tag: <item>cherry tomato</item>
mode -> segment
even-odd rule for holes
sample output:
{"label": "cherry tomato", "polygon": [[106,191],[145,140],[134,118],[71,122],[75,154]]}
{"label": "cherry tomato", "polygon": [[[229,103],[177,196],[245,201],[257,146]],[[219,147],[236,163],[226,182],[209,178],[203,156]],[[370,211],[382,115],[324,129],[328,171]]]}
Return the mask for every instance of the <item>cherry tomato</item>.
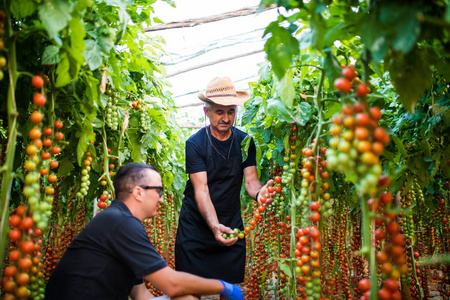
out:
{"label": "cherry tomato", "polygon": [[63,123],[61,121],[57,120],[54,122],[54,127],[57,129],[61,129],[63,127]]}
{"label": "cherry tomato", "polygon": [[358,289],[364,293],[364,292],[369,291],[371,287],[371,283],[370,280],[366,279],[363,279],[358,282]]}
{"label": "cherry tomato", "polygon": [[35,95],[34,93],[33,100],[34,104],[40,107],[45,105],[46,101],[46,100],[45,96],[40,93],[36,93]]}
{"label": "cherry tomato", "polygon": [[34,111],[30,116],[30,120],[34,123],[37,124],[41,122],[43,118],[42,114],[38,111]]}
{"label": "cherry tomato", "polygon": [[318,211],[320,208],[320,203],[317,201],[313,202],[312,202],[311,206],[311,210],[314,211]]}
{"label": "cherry tomato", "polygon": [[17,228],[20,224],[22,219],[21,218],[21,217],[15,214],[10,216],[8,222],[11,227],[15,227]]}
{"label": "cherry tomato", "polygon": [[57,161],[51,160],[49,164],[50,168],[54,169],[58,167],[59,165],[59,163]]}
{"label": "cherry tomato", "polygon": [[39,139],[41,136],[41,131],[37,128],[32,128],[29,133],[29,135],[30,139],[35,140],[35,139]]}
{"label": "cherry tomato", "polygon": [[352,85],[351,87],[351,82],[346,78],[342,77],[335,79],[334,84],[335,88],[342,92],[347,93],[351,91]]}
{"label": "cherry tomato", "polygon": [[38,89],[42,88],[42,87],[44,83],[44,81],[42,77],[38,75],[37,75],[32,78],[31,83],[33,87]]}
{"label": "cherry tomato", "polygon": [[55,153],[55,155],[60,153],[61,152],[61,148],[56,146],[53,146],[51,150],[54,155]]}
{"label": "cherry tomato", "polygon": [[356,73],[353,65],[348,65],[348,66],[342,69],[342,75],[346,77],[349,81],[351,81],[356,77]]}
{"label": "cherry tomato", "polygon": [[370,90],[368,86],[366,84],[362,83],[357,86],[356,94],[360,97],[362,98],[367,96],[369,94]]}
{"label": "cherry tomato", "polygon": [[101,209],[105,209],[107,205],[106,202],[102,201],[99,201],[97,204],[97,206]]}
{"label": "cherry tomato", "polygon": [[59,141],[63,139],[64,137],[63,133],[59,132],[56,132],[54,136],[54,139],[57,141]]}
{"label": "cherry tomato", "polygon": [[45,128],[43,131],[44,135],[49,136],[50,136],[53,132],[52,128]]}

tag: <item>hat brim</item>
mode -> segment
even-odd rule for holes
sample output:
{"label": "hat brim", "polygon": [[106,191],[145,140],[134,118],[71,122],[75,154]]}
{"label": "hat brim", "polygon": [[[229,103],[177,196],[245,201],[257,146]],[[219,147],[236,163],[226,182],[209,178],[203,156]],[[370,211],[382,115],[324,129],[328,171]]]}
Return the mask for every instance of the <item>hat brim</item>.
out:
{"label": "hat brim", "polygon": [[206,102],[209,102],[225,106],[236,105],[243,105],[249,98],[250,100],[250,95],[248,92],[244,91],[236,91],[236,96],[214,97],[207,98],[201,91],[198,95],[199,99]]}

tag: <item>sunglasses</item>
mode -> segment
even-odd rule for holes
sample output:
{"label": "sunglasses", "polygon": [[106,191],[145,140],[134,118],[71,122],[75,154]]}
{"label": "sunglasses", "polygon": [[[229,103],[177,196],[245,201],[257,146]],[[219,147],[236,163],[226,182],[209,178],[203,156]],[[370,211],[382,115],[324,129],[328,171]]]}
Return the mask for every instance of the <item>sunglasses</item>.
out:
{"label": "sunglasses", "polygon": [[[163,186],[153,186],[139,185],[139,187],[146,190],[149,189],[159,189],[159,197],[162,197],[164,189]],[[132,188],[129,192],[131,193],[133,190]]]}

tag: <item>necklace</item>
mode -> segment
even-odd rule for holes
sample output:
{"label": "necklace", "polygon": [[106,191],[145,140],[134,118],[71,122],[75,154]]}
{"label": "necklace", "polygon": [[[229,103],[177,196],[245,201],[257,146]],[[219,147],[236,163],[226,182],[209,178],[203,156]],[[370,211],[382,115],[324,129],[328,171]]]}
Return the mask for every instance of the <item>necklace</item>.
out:
{"label": "necklace", "polygon": [[[226,157],[220,153],[217,149],[213,144],[210,135],[208,133],[208,128],[206,128],[206,133],[210,142],[211,145],[218,154],[224,159],[229,159],[231,151],[232,146],[234,141],[234,133],[232,129],[231,133],[232,137],[232,142],[231,142],[228,154],[228,157]],[[212,133],[211,134],[212,136]]]}

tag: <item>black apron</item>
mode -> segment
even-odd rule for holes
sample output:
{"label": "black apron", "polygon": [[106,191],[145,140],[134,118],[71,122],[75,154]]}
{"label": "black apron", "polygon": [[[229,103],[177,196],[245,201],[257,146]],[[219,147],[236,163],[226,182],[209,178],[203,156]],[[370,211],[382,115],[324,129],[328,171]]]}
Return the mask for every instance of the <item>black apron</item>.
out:
{"label": "black apron", "polygon": [[[179,271],[183,271],[207,278],[221,279],[233,283],[242,283],[244,279],[246,248],[245,239],[240,239],[232,246],[224,246],[216,241],[212,232],[201,215],[194,198],[185,195],[181,209],[175,247],[175,268]],[[220,223],[233,229],[238,227],[241,231],[244,229],[241,214],[240,197],[243,175],[241,149],[240,144],[235,134],[232,134],[233,142],[232,156],[228,159],[213,157],[214,150],[208,139],[206,144],[207,154],[206,168],[209,192]]]}

